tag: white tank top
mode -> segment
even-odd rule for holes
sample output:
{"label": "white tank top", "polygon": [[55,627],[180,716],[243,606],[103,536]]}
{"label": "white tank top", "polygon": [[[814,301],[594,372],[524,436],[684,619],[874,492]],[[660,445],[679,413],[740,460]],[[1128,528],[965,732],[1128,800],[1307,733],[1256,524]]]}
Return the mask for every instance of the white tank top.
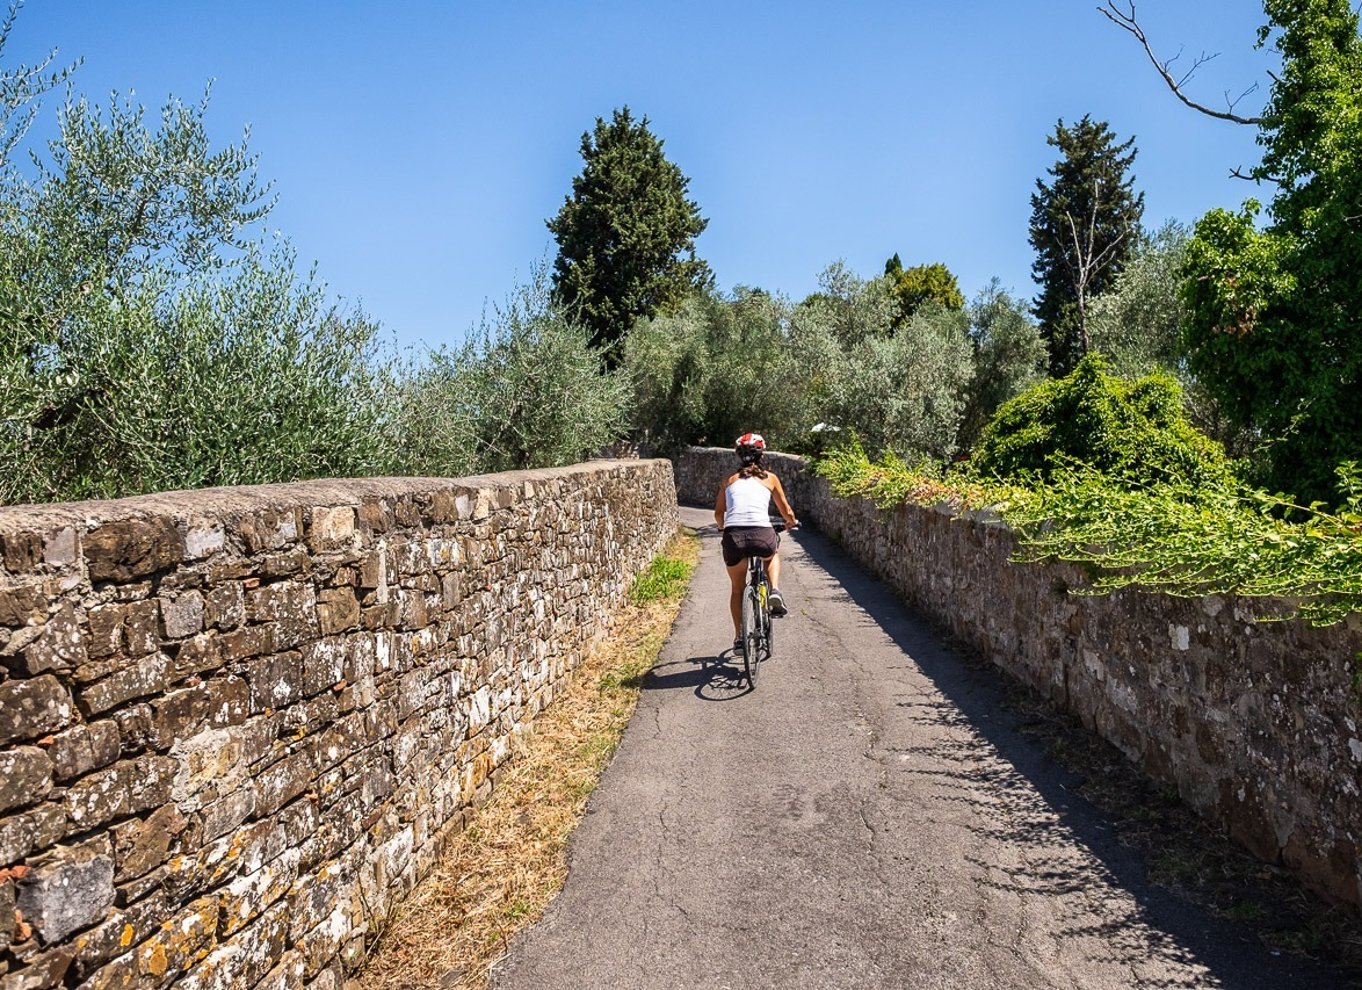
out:
{"label": "white tank top", "polygon": [[736,526],[755,526],[772,528],[769,512],[771,492],[757,477],[739,478],[727,487],[725,495],[726,499],[725,527]]}

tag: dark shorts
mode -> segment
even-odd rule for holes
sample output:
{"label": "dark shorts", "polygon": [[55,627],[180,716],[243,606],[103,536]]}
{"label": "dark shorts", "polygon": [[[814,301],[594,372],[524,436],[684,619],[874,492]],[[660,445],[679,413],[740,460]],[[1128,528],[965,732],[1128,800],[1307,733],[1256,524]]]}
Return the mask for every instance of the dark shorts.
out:
{"label": "dark shorts", "polygon": [[721,547],[725,564],[731,567],[752,556],[766,558],[776,553],[779,543],[779,535],[773,527],[753,526],[725,527],[722,534]]}

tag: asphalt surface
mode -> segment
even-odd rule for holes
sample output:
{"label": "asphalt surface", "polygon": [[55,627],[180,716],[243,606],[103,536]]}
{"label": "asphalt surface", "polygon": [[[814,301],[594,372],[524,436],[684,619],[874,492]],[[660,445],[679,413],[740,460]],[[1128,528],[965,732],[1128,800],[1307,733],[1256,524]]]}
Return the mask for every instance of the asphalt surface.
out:
{"label": "asphalt surface", "polygon": [[1337,988],[1339,977],[1273,952],[1145,882],[1143,867],[1071,788],[1075,783],[1011,724],[994,675],[955,657],[922,622],[815,533],[785,534],[783,586],[792,613],[776,625],[776,654],[749,693],[732,650],[727,589],[711,512],[683,508],[681,518],[703,536],[702,562],[659,664],[648,677],[635,714],[571,844],[568,881],[541,921],[518,936],[491,975],[494,988],[970,988]]}

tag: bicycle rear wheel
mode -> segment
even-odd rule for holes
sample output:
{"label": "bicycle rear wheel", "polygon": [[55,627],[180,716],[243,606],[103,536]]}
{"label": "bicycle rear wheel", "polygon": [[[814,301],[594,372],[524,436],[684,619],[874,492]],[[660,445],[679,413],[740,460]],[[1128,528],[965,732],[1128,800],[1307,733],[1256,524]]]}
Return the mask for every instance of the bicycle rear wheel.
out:
{"label": "bicycle rear wheel", "polygon": [[758,593],[756,588],[749,586],[744,592],[741,617],[744,666],[744,671],[750,687],[754,688],[757,675],[757,669],[761,659],[762,636],[760,626],[760,612],[757,599]]}

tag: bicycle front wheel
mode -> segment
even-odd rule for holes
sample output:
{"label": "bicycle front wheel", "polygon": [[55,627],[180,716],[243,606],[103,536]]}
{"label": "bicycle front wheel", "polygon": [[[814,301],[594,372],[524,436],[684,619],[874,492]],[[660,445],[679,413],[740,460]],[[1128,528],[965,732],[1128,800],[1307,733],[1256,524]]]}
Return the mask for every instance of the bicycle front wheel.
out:
{"label": "bicycle front wheel", "polygon": [[761,641],[760,614],[756,588],[748,587],[743,595],[741,617],[744,669],[749,685],[754,688],[757,675],[757,669],[761,659]]}

